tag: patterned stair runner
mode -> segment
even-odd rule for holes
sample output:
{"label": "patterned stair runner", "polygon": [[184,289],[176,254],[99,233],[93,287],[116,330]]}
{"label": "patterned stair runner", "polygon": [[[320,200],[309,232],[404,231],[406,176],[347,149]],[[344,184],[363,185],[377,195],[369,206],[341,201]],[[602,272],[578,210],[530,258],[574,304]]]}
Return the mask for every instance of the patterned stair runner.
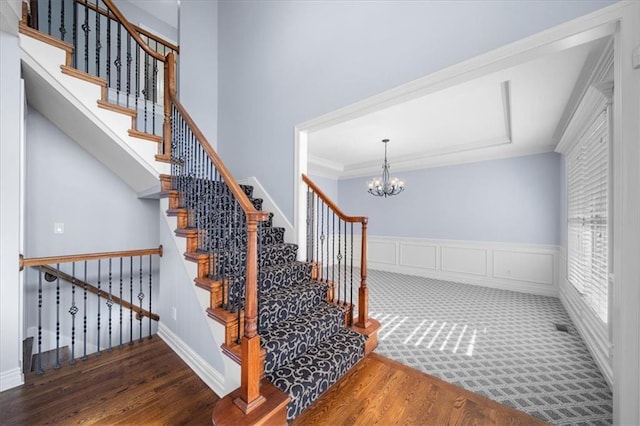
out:
{"label": "patterned stair runner", "polygon": [[[336,382],[353,366],[364,357],[365,336],[345,328],[345,309],[327,302],[327,284],[312,280],[310,263],[296,261],[298,245],[284,243],[284,228],[273,227],[271,219],[261,228],[261,251],[259,255],[259,302],[258,323],[262,347],[266,350],[265,375],[273,384],[291,397],[287,410],[287,420],[292,420]],[[230,255],[223,248],[219,254],[219,261],[226,269],[243,270],[242,260]],[[244,281],[238,278],[230,287],[230,304],[244,297]],[[253,198],[253,187],[240,185],[257,209],[261,209],[262,200]],[[246,247],[246,235],[242,232],[225,237],[235,239],[234,247]],[[244,219],[230,211],[218,213],[236,224]],[[228,244],[226,239],[218,243],[222,245]]]}

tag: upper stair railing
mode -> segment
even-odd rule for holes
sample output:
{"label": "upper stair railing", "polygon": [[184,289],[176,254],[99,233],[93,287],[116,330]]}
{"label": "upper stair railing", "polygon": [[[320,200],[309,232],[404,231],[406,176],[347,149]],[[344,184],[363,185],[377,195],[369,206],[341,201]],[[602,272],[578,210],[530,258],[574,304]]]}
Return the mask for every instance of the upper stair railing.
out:
{"label": "upper stair railing", "polygon": [[[241,361],[241,380],[239,396],[233,402],[247,415],[266,402],[260,387],[263,365],[257,320],[258,316],[259,235],[263,222],[270,220],[268,213],[257,210],[213,149],[211,145],[177,98],[175,84],[177,47],[159,41],[164,50],[150,48],[148,41],[150,36],[128,22],[111,0],[62,0],[56,10],[47,2],[46,13],[35,14],[42,30],[46,15],[45,32],[71,44],[70,65],[104,81],[103,99],[138,112],[137,130],[159,136],[160,148],[157,159],[171,163],[171,189],[175,193],[170,199],[170,210],[181,210],[187,214],[185,231],[197,235],[195,247],[188,246],[186,255],[208,267],[205,276],[223,285],[222,307],[238,316],[238,327],[243,324],[242,336],[238,338]],[[346,236],[346,224],[361,223],[362,247],[358,301],[358,319],[353,326],[366,328],[368,324],[366,273],[366,218],[350,218],[342,213],[312,183],[308,182],[318,199],[345,223],[344,231]],[[352,306],[352,295],[347,299],[346,280],[332,278],[332,299],[338,303]],[[316,277],[329,282],[329,270],[322,272],[319,264]],[[33,26],[34,16],[33,10],[30,20]],[[64,279],[59,273],[56,280]],[[353,315],[353,307],[348,314]]]}
{"label": "upper stair railing", "polygon": [[[102,101],[135,111],[134,131],[142,135],[162,136],[164,127],[165,67],[166,57],[168,53],[178,54],[178,47],[129,22],[111,0],[73,0],[43,1],[31,0],[27,20],[29,27],[67,43],[72,47],[70,61],[62,71],[77,70],[98,78],[105,85]],[[162,144],[160,155],[167,154],[162,149]]]}
{"label": "upper stair railing", "polygon": [[[368,290],[366,281],[367,271],[367,228],[368,218],[361,216],[349,216],[343,213],[335,203],[312,181],[303,173],[302,179],[307,185],[306,254],[307,260],[313,264],[313,275],[316,280],[329,284],[329,298],[332,302],[344,307],[347,312],[346,322],[348,326],[354,325],[358,328],[365,329],[371,324],[368,315]],[[354,280],[359,287],[357,297],[357,305],[354,305]],[[360,247],[355,247],[357,242],[354,236],[354,223],[356,227],[355,236],[360,235]],[[357,319],[354,324],[354,310],[357,310]],[[354,265],[354,260],[359,258],[359,265]]]}
{"label": "upper stair railing", "polygon": [[[52,354],[52,368],[60,368],[63,361],[74,365],[78,357],[84,361],[92,354],[100,355],[105,350],[110,352],[113,348],[143,340],[144,336],[150,338],[155,332],[160,317],[153,312],[153,295],[158,289],[158,257],[162,256],[162,246],[158,248],[35,258],[20,258],[20,269],[25,268],[25,305],[36,307],[27,311],[26,320],[27,335],[32,337],[35,350],[35,373],[43,374],[46,367],[43,361],[45,353]],[[24,359],[26,364],[30,365],[30,359]]]}

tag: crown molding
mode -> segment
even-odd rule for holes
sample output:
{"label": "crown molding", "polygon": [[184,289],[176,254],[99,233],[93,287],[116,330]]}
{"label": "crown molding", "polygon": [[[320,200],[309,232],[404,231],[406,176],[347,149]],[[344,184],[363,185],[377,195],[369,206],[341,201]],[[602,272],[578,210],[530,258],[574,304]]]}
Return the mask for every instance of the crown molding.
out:
{"label": "crown molding", "polygon": [[556,128],[553,135],[554,142],[558,144],[566,131],[572,118],[576,113],[581,101],[586,95],[588,88],[597,83],[604,81],[612,70],[613,66],[614,53],[613,44],[613,37],[609,36],[601,41],[599,46],[590,53],[580,74],[566,107]]}
{"label": "crown molding", "polygon": [[570,154],[581,138],[588,129],[590,124],[611,104],[613,95],[613,81],[594,84],[589,87],[556,147],[555,151],[565,155]]}

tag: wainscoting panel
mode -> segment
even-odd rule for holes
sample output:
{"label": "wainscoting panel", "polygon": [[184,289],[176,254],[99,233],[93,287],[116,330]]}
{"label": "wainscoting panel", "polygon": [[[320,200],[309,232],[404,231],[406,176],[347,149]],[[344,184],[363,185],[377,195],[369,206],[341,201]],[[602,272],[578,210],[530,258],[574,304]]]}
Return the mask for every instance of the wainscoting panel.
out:
{"label": "wainscoting panel", "polygon": [[367,252],[369,261],[382,264],[395,265],[397,264],[397,243],[393,241],[379,241],[368,239],[368,250]]}
{"label": "wainscoting panel", "polygon": [[487,249],[480,249],[461,247],[441,246],[441,270],[444,272],[449,272],[476,275],[487,277]]}
{"label": "wainscoting panel", "polygon": [[[549,296],[559,296],[558,283],[559,247],[550,245],[542,245],[468,241],[440,240],[396,237],[368,236],[368,265],[369,269],[386,271],[450,281]],[[359,262],[359,249],[354,254],[354,261]],[[354,239],[357,248],[360,244],[359,237]]]}
{"label": "wainscoting panel", "polygon": [[547,253],[539,253],[528,251],[521,252],[515,251],[494,250],[493,267],[495,277],[506,279],[511,279],[549,285],[553,285],[553,254]]}
{"label": "wainscoting panel", "polygon": [[435,270],[437,267],[437,255],[438,249],[437,245],[419,244],[399,243],[400,251],[400,257],[399,264],[403,266]]}

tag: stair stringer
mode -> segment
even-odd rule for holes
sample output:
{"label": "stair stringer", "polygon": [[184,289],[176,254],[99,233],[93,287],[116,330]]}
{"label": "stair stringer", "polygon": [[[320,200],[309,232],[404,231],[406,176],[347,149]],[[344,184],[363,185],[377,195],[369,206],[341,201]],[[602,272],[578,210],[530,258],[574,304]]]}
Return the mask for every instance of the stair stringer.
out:
{"label": "stair stringer", "polygon": [[[159,228],[160,242],[164,249],[163,256],[160,261],[160,323],[158,329],[158,334],[216,394],[222,397],[240,386],[240,365],[222,352],[222,346],[225,342],[225,327],[207,316],[206,311],[210,306],[210,293],[194,284],[197,273],[197,265],[184,259],[183,254],[186,250],[186,239],[176,236],[174,232],[177,227],[177,218],[168,216],[166,212],[169,207],[168,198],[161,198],[160,203],[160,221]],[[178,322],[172,318],[172,309],[177,302],[185,304],[177,313]],[[200,350],[193,346],[200,345]],[[191,309],[185,310],[185,305]]]}
{"label": "stair stringer", "polygon": [[253,187],[253,197],[263,199],[262,210],[274,213],[273,214],[273,227],[281,227],[285,229],[284,235],[286,243],[300,244],[296,239],[296,233],[294,227],[281,210],[260,182],[255,176],[251,176],[238,181],[239,184],[249,185]]}
{"label": "stair stringer", "polygon": [[155,157],[158,152],[158,143],[129,136],[128,132],[133,124],[130,116],[98,107],[98,102],[102,97],[102,89],[99,85],[71,76],[63,74],[60,67],[66,63],[66,54],[64,50],[24,34],[19,34],[23,67],[23,74],[26,84],[28,101],[32,105],[77,143],[104,164],[137,192],[147,191],[152,188],[159,188],[159,175],[169,173],[170,168],[168,164],[155,161]]}

